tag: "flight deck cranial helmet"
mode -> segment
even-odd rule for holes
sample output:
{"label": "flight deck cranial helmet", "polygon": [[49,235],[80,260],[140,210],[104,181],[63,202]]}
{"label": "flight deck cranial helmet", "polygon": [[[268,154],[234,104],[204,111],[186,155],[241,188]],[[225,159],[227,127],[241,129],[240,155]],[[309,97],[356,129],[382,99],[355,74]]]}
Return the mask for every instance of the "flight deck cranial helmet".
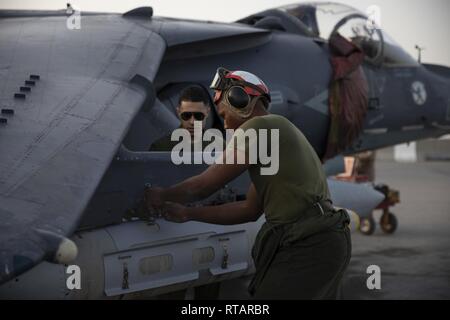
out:
{"label": "flight deck cranial helmet", "polygon": [[265,83],[259,78],[253,74],[245,71],[230,71],[224,68],[218,68],[215,76],[210,86],[210,88],[215,90],[214,103],[216,103],[223,97],[228,106],[241,118],[248,118],[252,112],[255,105],[258,99],[266,99],[265,104],[266,108],[271,99],[269,89]]}

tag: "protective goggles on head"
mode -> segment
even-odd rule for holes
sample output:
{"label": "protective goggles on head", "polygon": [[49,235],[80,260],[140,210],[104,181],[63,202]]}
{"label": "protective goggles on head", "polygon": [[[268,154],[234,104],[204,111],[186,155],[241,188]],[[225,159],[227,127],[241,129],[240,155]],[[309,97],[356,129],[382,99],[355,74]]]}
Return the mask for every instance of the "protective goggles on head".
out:
{"label": "protective goggles on head", "polygon": [[[242,109],[249,106],[253,97],[264,96],[270,103],[270,95],[267,86],[258,78],[252,74],[242,71],[237,71],[231,72],[224,68],[218,68],[214,78],[209,88],[216,90],[214,98],[214,103],[217,103],[221,98],[223,93],[225,95],[225,99],[231,107],[238,109]],[[249,81],[255,82],[253,84]]]}

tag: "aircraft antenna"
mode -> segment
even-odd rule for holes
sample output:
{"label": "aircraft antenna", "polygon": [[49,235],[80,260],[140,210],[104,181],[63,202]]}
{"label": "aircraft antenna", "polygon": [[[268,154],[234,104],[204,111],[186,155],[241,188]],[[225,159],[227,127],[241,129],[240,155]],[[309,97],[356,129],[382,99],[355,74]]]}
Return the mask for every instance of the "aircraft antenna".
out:
{"label": "aircraft antenna", "polygon": [[420,45],[415,45],[415,49],[419,50],[418,51],[418,62],[421,63],[421,61],[422,51],[426,49],[423,47],[418,46]]}

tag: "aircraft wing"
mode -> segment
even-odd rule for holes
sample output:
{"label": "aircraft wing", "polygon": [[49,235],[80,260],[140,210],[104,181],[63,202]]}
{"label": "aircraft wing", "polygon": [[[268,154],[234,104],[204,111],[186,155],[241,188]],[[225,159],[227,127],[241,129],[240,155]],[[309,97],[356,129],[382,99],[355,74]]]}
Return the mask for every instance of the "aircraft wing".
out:
{"label": "aircraft wing", "polygon": [[155,99],[152,83],[166,48],[165,42],[155,31],[159,30],[158,22],[147,21],[115,15],[81,16],[80,29],[71,30],[67,26],[73,24],[67,16],[13,18],[2,15],[0,22],[0,119],[0,284],[22,273],[44,259],[51,260],[61,242],[74,231],[87,204],[114,156],[133,118],[144,103],[151,105]]}

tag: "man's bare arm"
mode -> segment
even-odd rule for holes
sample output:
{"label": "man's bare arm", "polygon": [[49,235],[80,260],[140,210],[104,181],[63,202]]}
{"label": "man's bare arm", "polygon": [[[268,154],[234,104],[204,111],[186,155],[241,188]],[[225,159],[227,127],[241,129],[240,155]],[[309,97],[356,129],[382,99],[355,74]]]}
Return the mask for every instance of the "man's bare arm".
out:
{"label": "man's bare arm", "polygon": [[195,207],[185,207],[174,204],[170,204],[164,207],[164,215],[167,220],[178,222],[183,222],[193,220],[208,223],[226,225],[245,223],[257,220],[263,212],[263,208],[258,199],[255,187],[254,187],[253,183],[248,190],[246,200],[215,206]]}

